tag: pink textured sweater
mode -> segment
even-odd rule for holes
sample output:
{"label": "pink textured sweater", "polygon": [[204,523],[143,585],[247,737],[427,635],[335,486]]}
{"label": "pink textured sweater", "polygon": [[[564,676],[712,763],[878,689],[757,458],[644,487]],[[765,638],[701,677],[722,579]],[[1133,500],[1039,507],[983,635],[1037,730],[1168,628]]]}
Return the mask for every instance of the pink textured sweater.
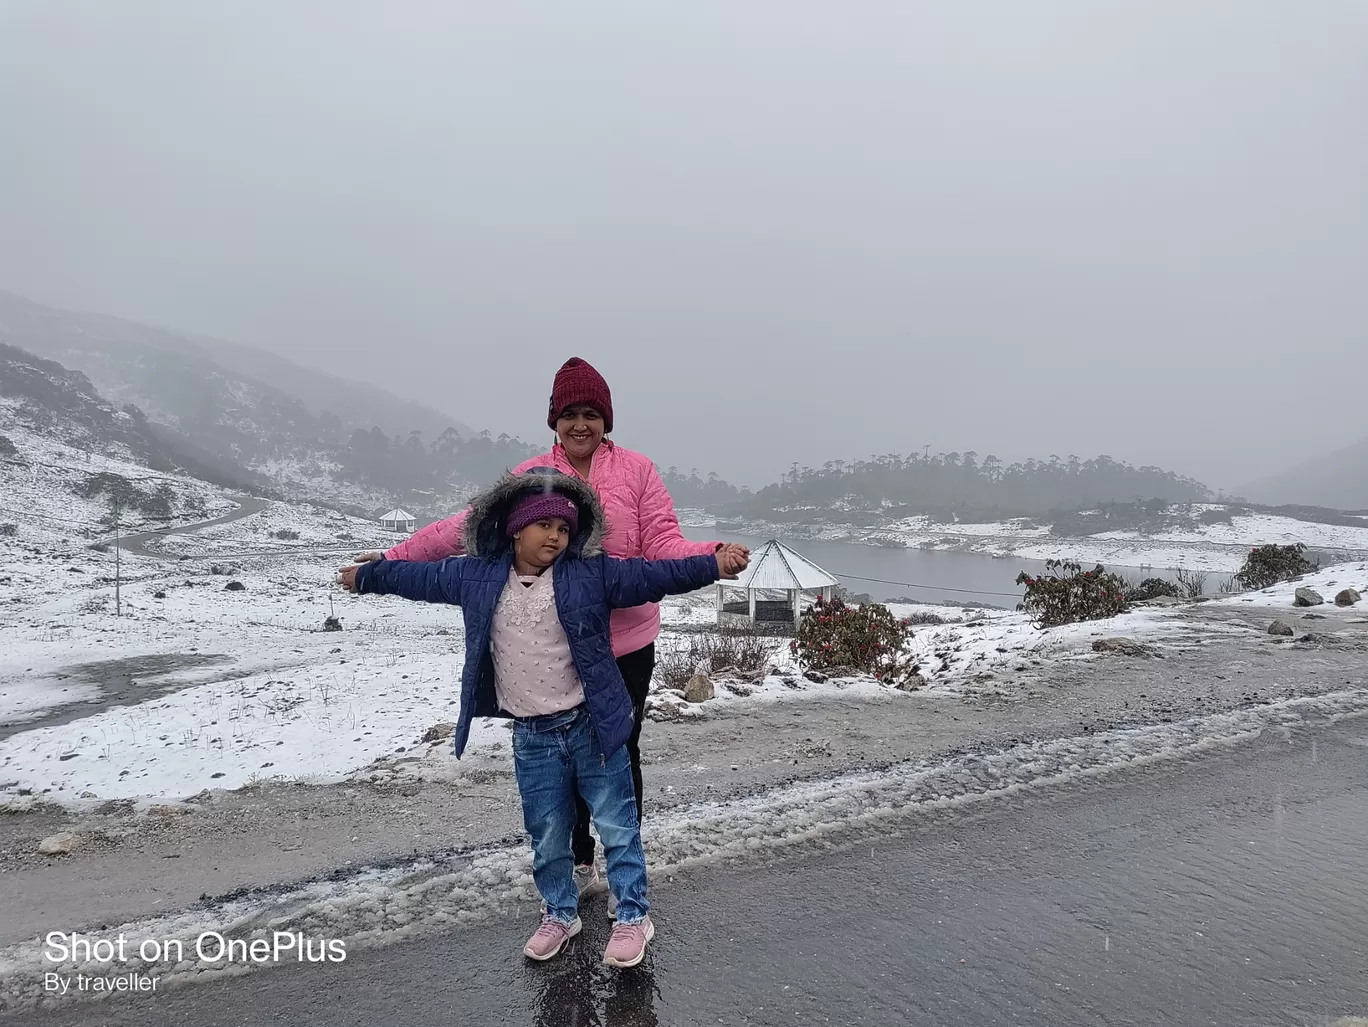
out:
{"label": "pink textured sweater", "polygon": [[[720,544],[713,542],[693,542],[683,537],[670,495],[650,459],[605,439],[593,455],[588,480],[604,504],[607,533],[603,544],[606,554],[620,558],[673,559],[714,553]],[[423,528],[385,554],[390,559],[433,561],[463,554],[462,530],[468,510]],[[659,608],[654,603],[612,612],[610,624],[615,657],[642,649],[654,641],[660,630]],[[563,473],[578,476],[559,443],[550,452],[521,463],[513,472],[522,473],[536,466],[554,466]]]}
{"label": "pink textured sweater", "polygon": [[509,579],[495,610],[492,626],[491,642],[496,694],[501,708],[516,717],[542,716],[576,708],[586,700],[573,659],[569,643],[555,606],[552,574],[548,572],[536,577],[522,578],[510,567]]}

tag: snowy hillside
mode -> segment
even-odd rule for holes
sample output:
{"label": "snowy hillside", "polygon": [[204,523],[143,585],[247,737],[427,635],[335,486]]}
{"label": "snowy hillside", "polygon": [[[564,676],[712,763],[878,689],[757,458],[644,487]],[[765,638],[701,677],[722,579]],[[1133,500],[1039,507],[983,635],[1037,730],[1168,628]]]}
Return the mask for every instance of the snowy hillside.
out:
{"label": "snowy hillside", "polygon": [[[377,385],[348,381],[304,368],[267,353],[228,342],[198,340],[112,317],[52,309],[0,291],[0,386],[0,396],[26,392],[32,413],[62,423],[78,419],[67,401],[78,392],[119,417],[135,419],[129,426],[107,423],[90,437],[114,440],[126,426],[149,443],[133,454],[160,467],[151,451],[177,454],[173,462],[210,481],[257,488],[375,513],[399,504],[421,515],[437,516],[460,504],[473,488],[532,455],[535,450],[517,439],[478,432],[445,415],[392,396]],[[64,389],[32,388],[48,379],[63,382]]]}
{"label": "snowy hillside", "polygon": [[[234,435],[266,441],[286,430],[326,428],[330,410],[339,431],[378,425],[391,434],[419,429],[434,437],[450,425],[469,438],[476,432],[450,416],[398,398],[380,389],[303,367],[260,349],[219,340],[208,340],[111,316],[52,308],[0,290],[0,340],[86,373],[104,395],[120,404],[131,402],[186,434],[213,443]],[[350,416],[353,410],[364,410],[364,416]]]}

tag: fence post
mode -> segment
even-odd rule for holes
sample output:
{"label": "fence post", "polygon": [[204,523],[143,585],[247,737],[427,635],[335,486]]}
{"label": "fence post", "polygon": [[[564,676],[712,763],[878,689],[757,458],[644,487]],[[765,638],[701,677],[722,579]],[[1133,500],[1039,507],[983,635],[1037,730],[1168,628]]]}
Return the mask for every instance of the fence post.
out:
{"label": "fence post", "polygon": [[121,574],[120,529],[120,507],[116,499],[113,504],[115,536],[116,570],[115,590],[116,608],[116,617],[121,617]]}

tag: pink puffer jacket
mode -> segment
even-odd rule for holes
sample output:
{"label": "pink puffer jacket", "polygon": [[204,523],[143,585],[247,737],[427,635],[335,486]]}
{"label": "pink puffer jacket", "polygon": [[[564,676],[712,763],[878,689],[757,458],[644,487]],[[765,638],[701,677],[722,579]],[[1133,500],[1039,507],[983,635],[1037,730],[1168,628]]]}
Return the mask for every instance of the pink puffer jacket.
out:
{"label": "pink puffer jacket", "polygon": [[[608,555],[621,558],[671,559],[715,553],[720,543],[691,541],[683,538],[672,500],[653,464],[647,457],[604,440],[593,456],[588,481],[603,502],[607,531],[603,548]],[[434,561],[463,554],[462,530],[467,510],[427,526],[385,553],[387,559]],[[610,617],[613,654],[618,657],[643,648],[653,642],[661,630],[658,605],[649,604],[629,609],[614,610]],[[531,458],[513,469],[516,474],[538,466],[553,466],[564,473],[578,476],[559,443],[550,453]]]}

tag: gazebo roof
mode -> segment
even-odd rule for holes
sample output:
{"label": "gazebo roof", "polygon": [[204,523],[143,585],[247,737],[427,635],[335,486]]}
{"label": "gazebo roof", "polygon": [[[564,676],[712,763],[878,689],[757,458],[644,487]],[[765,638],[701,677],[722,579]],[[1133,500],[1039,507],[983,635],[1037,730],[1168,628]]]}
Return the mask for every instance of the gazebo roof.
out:
{"label": "gazebo roof", "polygon": [[770,540],[752,554],[749,566],[734,580],[723,580],[718,584],[731,588],[789,590],[815,590],[839,585],[838,579],[820,567],[777,540]]}
{"label": "gazebo roof", "polygon": [[379,519],[382,521],[406,521],[415,519],[413,515],[400,508],[396,508],[382,515]]}

